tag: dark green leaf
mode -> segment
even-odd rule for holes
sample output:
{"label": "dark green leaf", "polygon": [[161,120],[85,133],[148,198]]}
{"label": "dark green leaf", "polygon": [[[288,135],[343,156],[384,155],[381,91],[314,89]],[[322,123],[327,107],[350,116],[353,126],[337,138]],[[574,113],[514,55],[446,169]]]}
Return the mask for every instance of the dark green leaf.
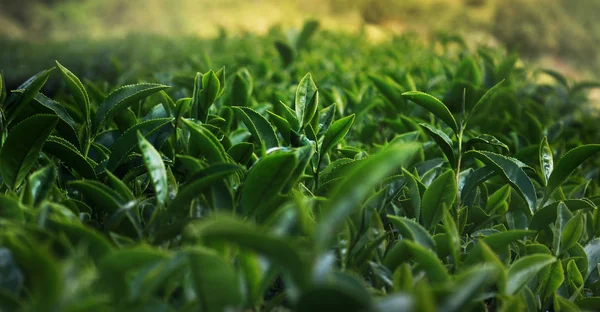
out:
{"label": "dark green leaf", "polygon": [[571,174],[580,164],[600,150],[600,144],[594,144],[590,145],[585,145],[579,146],[571,150],[561,157],[554,167],[554,169],[548,179],[546,197],[550,197],[554,191],[564,183]]}
{"label": "dark green leaf", "polygon": [[58,117],[51,115],[35,115],[17,124],[10,132],[0,151],[0,173],[4,182],[12,189],[16,189],[21,183],[30,169],[34,164],[46,140],[58,122]]}
{"label": "dark green leaf", "polygon": [[285,142],[289,144],[291,141],[291,126],[287,120],[280,116],[270,111],[267,111],[273,124],[274,124],[276,128],[283,138],[284,138]]}
{"label": "dark green leaf", "polygon": [[508,281],[506,291],[506,295],[512,295],[517,293],[527,282],[539,274],[539,272],[547,266],[557,261],[557,259],[552,256],[543,254],[536,254],[523,257],[513,263],[508,270]]}
{"label": "dark green leaf", "polygon": [[65,80],[70,91],[81,114],[84,118],[84,122],[87,123],[90,116],[90,100],[87,92],[84,86],[77,76],[73,74],[70,70],[63,66],[57,61],[56,61],[64,80]]}
{"label": "dark green leaf", "polygon": [[92,166],[78,150],[74,145],[60,137],[50,135],[43,147],[43,151],[56,157],[63,162],[66,166],[71,168],[77,172],[82,177],[88,179],[96,179],[96,174]]}
{"label": "dark green leaf", "polygon": [[305,288],[308,284],[309,268],[303,257],[288,239],[283,239],[271,234],[266,230],[238,220],[225,218],[200,222],[189,226],[186,230],[185,236],[197,238],[207,241],[211,241],[220,240],[237,244],[241,249],[252,250],[267,257],[288,274],[300,288]]}
{"label": "dark green leaf", "polygon": [[454,166],[456,163],[452,140],[443,132],[428,125],[429,124],[420,123],[419,125],[424,128],[425,132],[434,140],[441,149],[450,164]]}
{"label": "dark green leaf", "polygon": [[39,207],[42,202],[46,199],[54,183],[57,176],[55,167],[51,165],[43,168],[34,172],[28,177],[28,181],[26,190],[26,194],[24,194],[24,203],[28,205],[32,205],[35,207]]}
{"label": "dark green leaf", "polygon": [[34,98],[45,84],[54,68],[48,70],[40,72],[21,85],[18,89],[23,91],[22,92],[14,93],[7,99],[6,108],[6,118],[10,124],[13,119],[19,116],[19,112],[23,110]]}
{"label": "dark green leaf", "polygon": [[408,248],[419,265],[425,271],[431,282],[445,282],[449,280],[450,276],[447,271],[442,262],[438,258],[434,252],[414,243],[410,241],[406,241],[405,243]]}
{"label": "dark green leaf", "polygon": [[354,123],[355,117],[354,113],[336,121],[332,124],[325,134],[323,141],[321,144],[321,149],[320,151],[321,155],[324,155],[342,140],[346,135]]}
{"label": "dark green leaf", "polygon": [[404,238],[412,240],[424,247],[435,251],[436,246],[435,242],[431,236],[426,229],[416,222],[412,220],[405,218],[389,215],[387,217],[391,224],[397,229]]}
{"label": "dark green leaf", "polygon": [[[507,246],[513,242],[526,236],[535,234],[535,231],[517,230],[512,230],[510,231],[502,232],[490,234],[490,235],[481,239],[481,241],[485,243],[485,247],[493,251],[497,254],[501,253]],[[470,250],[465,259],[464,264],[474,264],[481,260],[483,256],[482,253],[483,244],[479,243],[474,248]]]}
{"label": "dark green leaf", "polygon": [[93,122],[93,132],[98,133],[104,123],[120,111],[141,100],[155,93],[168,88],[167,86],[159,84],[145,83],[138,84],[123,86],[110,93],[106,98],[99,106],[96,112]]}
{"label": "dark green leaf", "polygon": [[288,67],[293,61],[295,57],[295,53],[292,47],[288,44],[282,41],[275,41],[275,46],[282,60],[284,67]]}
{"label": "dark green leaf", "polygon": [[478,107],[492,100],[494,96],[498,93],[501,88],[502,83],[503,84],[504,80],[501,80],[501,81],[488,90],[486,92],[478,101],[473,107],[470,112],[466,120],[467,120],[476,112]]}
{"label": "dark green leaf", "polygon": [[486,134],[482,134],[470,139],[465,143],[465,149],[467,150],[474,146],[474,144],[486,144],[500,147],[506,150],[507,151],[509,151],[509,147],[501,141],[499,140],[495,137],[491,135]]}
{"label": "dark green leaf", "polygon": [[254,148],[254,144],[246,142],[241,142],[231,147],[228,151],[229,156],[236,162],[240,164],[245,165],[251,160],[253,154]]}
{"label": "dark green leaf", "polygon": [[177,211],[187,211],[192,200],[202,194],[202,191],[229,176],[241,170],[242,168],[236,165],[230,164],[216,164],[197,172],[191,177],[187,183],[181,186],[177,195],[173,201],[169,205],[170,209]]}
{"label": "dark green leaf", "polygon": [[330,282],[326,284],[320,284],[313,287],[299,298],[298,303],[295,310],[301,312],[320,311],[331,311],[335,310],[353,312],[368,311],[372,311],[371,306],[371,298],[367,289],[354,279],[350,282],[344,279],[351,277],[345,277],[343,278],[337,278],[334,282]]}
{"label": "dark green leaf", "polygon": [[23,207],[18,199],[10,197],[6,195],[0,195],[0,218],[13,221],[16,223],[20,223],[21,221],[25,221],[25,208]]}
{"label": "dark green leaf", "polygon": [[119,210],[124,202],[119,193],[105,185],[96,181],[80,181],[71,181],[70,186],[77,190],[92,202],[93,202],[96,208],[109,213],[113,213]]}
{"label": "dark green leaf", "polygon": [[195,292],[203,311],[224,311],[230,309],[236,309],[240,307],[242,302],[242,294],[239,285],[239,279],[233,267],[213,251],[208,249],[196,247],[187,251]]}
{"label": "dark green leaf", "polygon": [[237,72],[234,77],[231,89],[232,90],[231,97],[231,106],[249,106],[253,90],[253,82],[252,77],[248,71],[248,70],[244,68]]}
{"label": "dark green leaf", "polygon": [[542,270],[539,275],[540,294],[543,299],[546,299],[554,295],[564,281],[564,272],[561,261],[556,261]]}
{"label": "dark green leaf", "polygon": [[276,134],[271,124],[261,115],[255,111],[249,108],[245,107],[240,107],[234,106],[233,108],[236,112],[238,116],[244,123],[250,132],[260,143],[264,150],[279,146],[279,142]]}
{"label": "dark green leaf", "polygon": [[116,169],[137,145],[138,139],[137,134],[139,130],[147,139],[151,134],[155,133],[172,122],[174,118],[163,118],[161,119],[155,119],[142,122],[137,124],[129,129],[118,138],[110,147],[111,152],[106,167],[107,169],[112,171]]}
{"label": "dark green leaf", "polygon": [[294,153],[277,153],[277,152],[264,157],[250,169],[246,177],[241,193],[240,204],[241,210],[244,214],[265,217],[271,212],[267,210],[269,208],[271,200],[275,199],[284,186],[297,164],[298,160]]}
{"label": "dark green leaf", "polygon": [[[541,230],[545,228],[556,220],[557,216],[558,205],[562,202],[554,202],[537,211],[536,212],[530,222],[529,228],[533,230]],[[594,204],[590,201],[586,199],[574,199],[572,200],[568,200],[562,201],[572,212],[578,210],[582,209],[589,210],[595,209]]]}
{"label": "dark green leaf", "polygon": [[435,179],[423,194],[421,214],[422,224],[426,229],[430,229],[438,224],[443,219],[444,211],[450,209],[456,198],[457,191],[456,178],[453,170],[448,170]]}
{"label": "dark green leaf", "polygon": [[466,154],[470,154],[487,164],[492,166],[495,172],[502,176],[518,193],[526,202],[529,209],[532,214],[535,212],[537,199],[535,189],[530,179],[520,166],[518,162],[511,158],[490,152],[482,151],[470,151]]}
{"label": "dark green leaf", "polygon": [[479,266],[470,269],[459,276],[455,287],[453,287],[454,290],[441,305],[441,309],[439,311],[447,312],[462,311],[473,298],[479,292],[487,285],[494,283],[497,272],[494,267],[484,266]]}
{"label": "dark green leaf", "polygon": [[228,155],[221,143],[214,134],[205,127],[201,125],[198,125],[187,119],[182,120],[190,132],[190,143],[188,147],[190,155],[197,157],[204,157],[211,164],[220,163],[224,163],[229,161]]}
{"label": "dark green leaf", "polygon": [[583,215],[580,213],[578,213],[566,223],[562,231],[560,243],[560,251],[567,251],[577,243],[581,237],[584,231],[584,224]]}
{"label": "dark green leaf", "polygon": [[411,91],[403,93],[402,92],[402,96],[410,100],[426,109],[440,119],[454,131],[454,133],[458,133],[458,126],[453,116],[446,105],[436,98],[428,94],[422,92],[416,91]]}
{"label": "dark green leaf", "polygon": [[319,250],[324,250],[334,238],[334,234],[339,230],[348,216],[359,207],[361,203],[378,183],[384,178],[389,175],[396,169],[408,166],[413,160],[420,149],[419,144],[407,143],[393,145],[376,154],[371,156],[354,167],[348,172],[346,177],[331,192],[327,203],[323,210],[323,214],[317,225],[315,236],[317,246]]}

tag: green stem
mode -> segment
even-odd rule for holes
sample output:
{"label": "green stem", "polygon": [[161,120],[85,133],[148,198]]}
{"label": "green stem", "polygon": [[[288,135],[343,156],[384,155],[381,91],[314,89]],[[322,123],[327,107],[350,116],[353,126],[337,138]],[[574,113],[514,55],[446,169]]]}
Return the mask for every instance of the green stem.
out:
{"label": "green stem", "polygon": [[455,217],[457,224],[458,222],[458,211],[460,208],[460,190],[459,192],[458,187],[460,180],[460,176],[462,161],[463,152],[462,149],[462,141],[464,129],[464,124],[461,124],[459,131],[457,135],[458,145],[458,157],[456,167],[456,176],[455,176],[457,188],[456,201],[456,206]]}
{"label": "green stem", "polygon": [[90,122],[88,119],[88,122],[86,126],[87,138],[86,143],[84,149],[84,155],[83,153],[84,158],[87,158],[91,145],[92,141],[96,138],[94,136],[92,139],[91,131]]}

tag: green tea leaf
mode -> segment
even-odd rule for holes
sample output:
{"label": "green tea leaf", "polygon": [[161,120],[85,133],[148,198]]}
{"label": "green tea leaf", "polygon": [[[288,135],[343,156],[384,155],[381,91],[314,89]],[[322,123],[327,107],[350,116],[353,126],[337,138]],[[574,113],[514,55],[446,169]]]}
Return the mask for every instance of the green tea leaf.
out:
{"label": "green tea leaf", "polygon": [[138,145],[142,153],[144,164],[148,170],[159,207],[164,207],[168,199],[168,186],[166,169],[162,158],[158,152],[144,137],[140,132],[137,133],[138,139]]}
{"label": "green tea leaf", "polygon": [[303,257],[291,243],[291,240],[278,237],[270,233],[266,230],[245,222],[229,218],[221,218],[214,220],[206,220],[191,225],[186,228],[185,236],[212,242],[218,240],[236,244],[241,248],[247,250],[252,250],[260,254],[265,256],[292,278],[295,284],[302,289],[308,286],[309,268]]}
{"label": "green tea leaf", "polygon": [[592,202],[588,200],[582,199],[574,199],[572,200],[567,200],[550,204],[539,210],[534,214],[529,224],[529,228],[533,230],[541,230],[545,228],[552,223],[557,219],[557,214],[558,206],[563,202],[571,212],[582,209],[587,210],[592,210],[596,208]]}
{"label": "green tea leaf", "polygon": [[250,132],[260,143],[264,151],[271,148],[279,146],[279,142],[276,134],[272,126],[267,119],[255,111],[249,108],[245,107],[239,107],[236,106],[232,107],[236,112],[238,116],[244,123]]}
{"label": "green tea leaf", "polygon": [[597,266],[600,261],[600,238],[595,238],[588,242],[584,247],[584,251],[587,256],[588,264],[587,272],[585,278],[586,280],[591,275],[594,270],[597,270]]}
{"label": "green tea leaf", "polygon": [[254,150],[254,144],[246,142],[241,142],[231,147],[227,152],[232,159],[234,161],[240,164],[245,165],[251,160]]}
{"label": "green tea leaf", "polygon": [[90,99],[86,90],[80,79],[69,70],[57,61],[55,61],[71,93],[80,112],[84,118],[84,123],[88,123],[90,116]]}
{"label": "green tea leaf", "polygon": [[147,138],[169,124],[175,119],[171,118],[162,118],[160,119],[154,119],[142,122],[139,123],[129,129],[120,136],[110,147],[111,152],[106,167],[107,170],[113,171],[120,165],[127,156],[137,145],[138,140],[137,133],[139,132]]}
{"label": "green tea leaf", "polygon": [[54,183],[57,176],[55,167],[51,165],[43,168],[29,175],[28,180],[26,191],[24,195],[24,203],[27,205],[31,205],[34,207],[39,207],[42,202],[46,199]]}
{"label": "green tea leaf", "polygon": [[2,194],[0,197],[0,218],[7,220],[10,220],[18,224],[25,221],[25,207],[23,207],[18,199],[10,197],[7,195]]}
{"label": "green tea leaf", "polygon": [[241,210],[244,214],[263,217],[271,213],[268,209],[270,205],[270,201],[277,197],[296,166],[298,160],[295,154],[291,153],[273,153],[264,157],[250,169],[247,175],[241,192],[240,205]]}
{"label": "green tea leaf", "polygon": [[511,265],[508,270],[508,281],[506,291],[505,291],[507,295],[511,295],[515,294],[528,282],[547,266],[552,264],[558,260],[552,256],[543,254],[535,254],[520,258]]}
{"label": "green tea leaf", "polygon": [[554,168],[554,164],[552,151],[548,143],[547,137],[544,137],[540,145],[539,157],[540,163],[540,167],[542,170],[542,176],[544,184],[548,185],[547,184]]}
{"label": "green tea leaf", "polygon": [[470,269],[460,275],[456,284],[453,288],[454,290],[441,305],[440,311],[448,312],[463,311],[463,310],[472,298],[486,286],[494,283],[497,275],[496,269],[489,266],[481,265]]}
{"label": "green tea leaf", "polygon": [[51,115],[35,115],[17,124],[10,132],[0,151],[0,174],[4,182],[12,189],[16,189],[25,178],[28,172],[34,164],[48,137],[58,122],[58,117]]}
{"label": "green tea leaf", "polygon": [[14,93],[8,98],[5,104],[5,108],[6,118],[9,124],[17,117],[18,117],[20,112],[27,107],[27,106],[34,98],[45,84],[49,78],[51,73],[54,69],[54,68],[40,72],[17,88],[23,92]]}
{"label": "green tea leaf", "polygon": [[406,102],[402,96],[402,92],[404,91],[403,87],[398,84],[389,77],[382,78],[377,76],[372,75],[368,75],[369,79],[371,80],[378,90],[392,105],[397,106]]}
{"label": "green tea leaf", "polygon": [[600,144],[592,144],[590,145],[585,145],[579,146],[571,150],[561,157],[554,167],[554,169],[548,179],[546,197],[550,197],[558,187],[560,187],[580,164],[600,150]]}
{"label": "green tea leaf", "polygon": [[408,166],[413,160],[421,147],[417,144],[407,143],[393,145],[376,154],[371,156],[352,168],[347,175],[330,193],[329,199],[323,210],[323,214],[318,222],[315,235],[316,242],[318,250],[324,250],[334,238],[334,234],[340,229],[343,223],[350,214],[358,208],[360,204],[378,183],[396,169]]}
{"label": "green tea leaf", "polygon": [[464,261],[465,265],[471,265],[475,264],[483,258],[482,254],[484,245],[495,253],[498,254],[502,252],[502,250],[509,246],[513,242],[526,236],[535,234],[535,231],[517,230],[512,230],[510,231],[501,232],[491,234],[481,239],[480,241],[486,243],[484,244],[477,243],[469,252],[466,257]]}
{"label": "green tea leaf", "polygon": [[435,179],[427,189],[423,195],[422,203],[421,216],[422,224],[426,229],[430,229],[437,225],[443,218],[444,210],[450,209],[456,198],[457,191],[456,178],[453,170],[448,170]]}
{"label": "green tea leaf", "polygon": [[48,154],[52,155],[64,163],[64,165],[73,169],[82,177],[88,179],[96,179],[96,174],[92,165],[85,158],[73,144],[60,137],[50,135],[43,147],[43,151]]}
{"label": "green tea leaf", "polygon": [[117,177],[109,171],[106,171],[108,185],[116,191],[124,201],[132,201],[136,200],[134,195],[127,185]]}
{"label": "green tea leaf", "polygon": [[473,107],[466,118],[467,122],[469,118],[476,112],[478,107],[486,103],[492,99],[492,98],[498,94],[501,89],[501,87],[505,80],[501,80],[501,81],[485,92],[485,93],[478,101]]}
{"label": "green tea leaf", "polygon": [[247,69],[243,68],[236,73],[233,79],[231,96],[231,106],[249,106],[253,90],[253,81],[251,76]]}
{"label": "green tea leaf", "polygon": [[190,143],[188,147],[189,151],[189,154],[195,157],[205,157],[209,164],[224,163],[229,161],[228,155],[223,146],[216,136],[205,127],[201,125],[198,125],[187,119],[182,120],[190,132]]}
{"label": "green tea leaf", "polygon": [[306,292],[300,297],[296,306],[296,311],[302,312],[317,311],[330,311],[340,309],[339,311],[359,312],[360,311],[372,311],[372,300],[366,288],[353,279],[351,281],[347,281],[350,277],[337,278],[333,281],[323,284],[316,285]]}
{"label": "green tea leaf", "polygon": [[541,298],[546,299],[554,295],[564,281],[564,272],[563,267],[561,261],[557,261],[542,269],[539,275],[539,283]]}
{"label": "green tea leaf", "polygon": [[355,119],[355,114],[350,115],[335,121],[326,132],[322,143],[321,144],[321,149],[320,151],[321,155],[325,155],[346,136],[353,124]]}
{"label": "green tea leaf", "polygon": [[435,242],[427,230],[415,221],[405,218],[389,215],[387,217],[390,222],[400,233],[404,238],[412,240],[424,247],[435,251],[436,246]]}
{"label": "green tea leaf", "polygon": [[438,258],[434,252],[414,243],[410,241],[406,241],[405,243],[408,248],[421,268],[425,271],[431,282],[445,282],[449,280],[450,276],[447,271],[442,262]]}
{"label": "green tea leaf", "polygon": [[458,133],[458,126],[453,116],[446,105],[436,98],[428,94],[422,92],[416,91],[411,91],[403,93],[402,92],[402,96],[410,100],[426,109],[440,119],[454,131],[454,133]]}
{"label": "green tea leaf", "polygon": [[54,112],[64,123],[64,127],[61,128],[57,127],[58,132],[63,132],[63,136],[69,136],[68,139],[71,140],[75,140],[74,144],[77,143],[77,139],[78,137],[75,129],[77,129],[77,124],[62,105],[52,100],[40,93],[38,93],[33,99],[41,105]]}
{"label": "green tea leaf", "polygon": [[315,20],[309,20],[304,23],[304,24],[301,31],[296,40],[296,50],[299,51],[307,47],[309,41],[311,37],[315,34],[318,29],[320,24],[319,21]]}
{"label": "green tea leaf", "polygon": [[529,209],[532,214],[536,211],[536,205],[537,199],[535,189],[530,179],[520,166],[518,162],[508,157],[493,153],[484,151],[470,151],[465,154],[469,154],[479,159],[493,168],[495,172],[502,176],[517,192],[526,202]]}
{"label": "green tea leaf", "polygon": [[293,62],[295,57],[295,53],[292,47],[288,44],[282,41],[277,40],[279,41],[275,41],[275,46],[281,58],[284,67],[286,67],[290,66],[292,62]]}
{"label": "green tea leaf", "polygon": [[295,110],[297,118],[302,128],[308,124],[311,120],[315,114],[317,110],[319,101],[319,93],[310,73],[307,73],[302,79],[299,84],[296,91],[295,104]]}
{"label": "green tea leaf", "polygon": [[573,282],[576,288],[577,287],[582,287],[584,284],[584,280],[582,275],[574,260],[570,260],[567,264],[567,272],[568,280]]}
{"label": "green tea leaf", "polygon": [[144,99],[151,95],[169,87],[167,86],[159,84],[145,83],[138,84],[123,86],[110,93],[106,98],[99,106],[93,120],[93,132],[98,133],[106,121],[110,119],[120,111],[139,101]]}
{"label": "green tea leaf", "polygon": [[562,230],[561,238],[560,243],[560,251],[567,251],[577,243],[581,237],[584,231],[584,223],[583,216],[580,212],[574,217],[567,221]]}
{"label": "green tea leaf", "polygon": [[230,309],[236,309],[240,307],[242,303],[242,294],[239,285],[239,279],[232,265],[228,263],[213,251],[205,248],[196,247],[187,251],[195,292],[199,299],[202,311],[224,311]]}
{"label": "green tea leaf", "polygon": [[214,71],[211,70],[204,75],[197,72],[194,82],[194,86],[191,105],[194,118],[203,122],[206,122],[208,116],[208,112],[210,107],[218,97],[220,90],[220,82]]}
{"label": "green tea leaf", "polygon": [[184,209],[188,209],[193,199],[201,195],[204,190],[227,177],[243,169],[237,165],[229,164],[215,164],[197,172],[189,179],[189,181],[181,186],[176,196],[169,205],[169,209],[176,211],[187,211]]}
{"label": "green tea leaf", "polygon": [[507,201],[510,195],[510,185],[505,185],[492,194],[488,199],[486,209],[487,212],[493,214],[493,213],[500,214],[504,214],[508,209],[508,205]]}
{"label": "green tea leaf", "polygon": [[70,186],[77,190],[93,203],[100,211],[104,211],[109,213],[113,213],[119,210],[124,203],[124,202],[120,195],[116,191],[101,183],[96,181],[84,181],[80,180],[71,182]]}
{"label": "green tea leaf", "polygon": [[455,166],[456,162],[453,146],[452,140],[443,132],[428,125],[429,124],[420,123],[419,125],[423,128],[428,135],[434,140],[441,149],[448,161],[452,166]]}
{"label": "green tea leaf", "polygon": [[452,216],[448,210],[444,210],[444,214],[443,219],[444,228],[449,238],[450,244],[451,254],[454,261],[455,267],[459,267],[461,260],[460,256],[461,246],[461,242],[459,230]]}
{"label": "green tea leaf", "polygon": [[486,144],[500,147],[507,151],[509,151],[510,150],[508,146],[493,136],[488,134],[481,134],[477,136],[468,140],[465,144],[464,150],[468,150],[476,144]]}

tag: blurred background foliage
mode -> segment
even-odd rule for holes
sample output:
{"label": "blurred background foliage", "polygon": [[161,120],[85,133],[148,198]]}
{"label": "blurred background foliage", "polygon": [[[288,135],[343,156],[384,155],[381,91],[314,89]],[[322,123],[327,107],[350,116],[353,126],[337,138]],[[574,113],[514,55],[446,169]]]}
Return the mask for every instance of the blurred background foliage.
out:
{"label": "blurred background foliage", "polygon": [[[600,64],[600,54],[596,52],[600,43],[600,25],[597,21],[597,15],[600,10],[600,1],[592,0],[303,0],[129,0],[0,0],[0,36],[3,40],[64,41],[75,38],[102,39],[128,36],[132,34],[147,33],[164,36],[215,36],[224,31],[231,33],[266,33],[275,25],[286,27],[300,25],[306,18],[318,18],[323,28],[351,32],[367,31],[372,40],[386,40],[392,34],[414,32],[426,38],[444,32],[456,32],[464,35],[467,41],[495,45],[502,44],[526,57],[544,62],[544,66],[556,68],[569,76],[596,77]],[[1,51],[6,54],[12,51]]]}

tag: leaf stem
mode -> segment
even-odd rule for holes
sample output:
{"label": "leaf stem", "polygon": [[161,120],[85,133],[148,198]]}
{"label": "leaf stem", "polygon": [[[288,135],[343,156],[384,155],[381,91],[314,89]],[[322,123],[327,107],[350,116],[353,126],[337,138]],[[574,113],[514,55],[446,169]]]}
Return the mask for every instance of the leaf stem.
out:
{"label": "leaf stem", "polygon": [[462,122],[459,129],[459,133],[457,134],[458,146],[458,154],[456,168],[456,176],[455,176],[457,188],[456,201],[456,208],[455,215],[456,221],[458,224],[458,211],[460,208],[460,189],[459,187],[461,169],[463,152],[462,147],[463,136],[464,128],[465,128],[463,123]]}

